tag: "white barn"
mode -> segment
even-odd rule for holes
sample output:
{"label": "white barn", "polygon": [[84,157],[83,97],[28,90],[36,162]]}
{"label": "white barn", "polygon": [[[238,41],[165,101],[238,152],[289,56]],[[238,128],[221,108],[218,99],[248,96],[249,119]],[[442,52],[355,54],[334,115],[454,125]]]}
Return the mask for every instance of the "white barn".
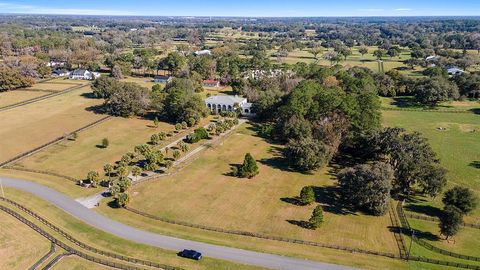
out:
{"label": "white barn", "polygon": [[236,96],[220,95],[214,95],[205,99],[205,103],[208,109],[212,111],[219,112],[225,112],[234,111],[235,108],[239,108],[242,115],[247,116],[253,116],[254,114],[252,111],[252,103],[249,103],[246,98]]}

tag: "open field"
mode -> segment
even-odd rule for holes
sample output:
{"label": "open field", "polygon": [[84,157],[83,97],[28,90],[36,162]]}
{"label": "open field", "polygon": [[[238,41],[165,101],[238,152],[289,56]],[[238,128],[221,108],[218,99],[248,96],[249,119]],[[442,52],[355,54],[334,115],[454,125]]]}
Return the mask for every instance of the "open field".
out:
{"label": "open field", "polygon": [[24,224],[0,210],[0,269],[22,270],[27,269],[43,256],[50,250],[50,242]]}
{"label": "open field", "polygon": [[[179,267],[190,270],[208,270],[212,269],[225,270],[261,270],[265,268],[260,268],[208,258],[204,258],[199,262],[181,258],[176,255],[176,251],[168,251],[161,249],[128,241],[109,234],[94,228],[76,219],[50,204],[27,193],[13,189],[5,188],[6,197],[19,203],[29,208],[63,230],[72,235],[77,239],[93,247],[127,256]],[[10,205],[0,201],[0,204],[4,204],[10,207]],[[78,262],[83,266],[83,261]],[[86,261],[87,266],[91,265]],[[59,270],[65,268],[55,268]],[[106,268],[97,268],[101,270]],[[73,246],[73,244],[65,241]]]}
{"label": "open field", "polygon": [[63,83],[63,80],[60,84],[60,82],[54,83],[44,82],[36,84],[28,88],[25,89],[30,90],[42,90],[54,92],[59,92],[75,86],[76,85],[81,85],[82,83],[78,81],[77,80],[75,84],[73,83]]}
{"label": "open field", "polygon": [[[357,213],[339,213],[335,206],[329,205],[331,197],[335,195],[332,185],[333,181],[326,169],[314,175],[300,174],[287,171],[278,157],[279,145],[273,145],[254,135],[251,126],[247,125],[240,128],[220,145],[208,150],[198,159],[189,164],[188,168],[173,176],[135,186],[132,191],[131,207],[156,215],[178,220],[228,229],[234,229],[348,246],[394,253],[397,251],[395,242],[391,233],[388,229],[390,219],[386,216],[378,218]],[[315,205],[302,207],[289,203],[289,198],[297,196],[301,188],[308,185],[316,186],[318,199],[326,207],[326,221],[322,228],[315,231],[302,228],[298,225],[309,217]],[[241,180],[227,175],[231,163],[237,164],[243,162],[243,157],[248,150],[259,161],[260,175],[250,180]]]}
{"label": "open field", "polygon": [[423,109],[445,111],[446,110],[464,111],[468,111],[475,112],[476,110],[480,110],[480,101],[473,101],[468,100],[462,101],[455,101],[443,102],[439,104],[434,108],[426,107],[416,103],[414,97],[408,96],[403,96],[399,97],[390,98],[386,97],[381,97],[382,107],[389,109],[416,109],[421,110]]}
{"label": "open field", "polygon": [[97,114],[90,110],[91,107],[101,104],[102,100],[88,98],[84,96],[91,91],[90,86],[86,86],[68,93],[31,104],[0,113],[0,125],[3,127],[0,130],[1,149],[0,156],[0,161],[4,161],[33,148],[44,144],[56,138],[102,118],[104,115]]}
{"label": "open field", "polygon": [[50,93],[42,91],[32,91],[14,90],[16,91],[12,91],[2,92],[0,94],[0,108],[3,107],[11,105],[16,103],[43,96],[49,95]]}
{"label": "open field", "polygon": [[[151,135],[162,131],[167,132],[175,129],[173,125],[161,122],[158,128],[152,128],[152,121],[138,118],[130,118],[128,119],[117,117],[83,132],[79,134],[79,137],[74,141],[64,141],[27,158],[15,165],[32,169],[44,170],[66,175],[80,179],[86,176],[87,172],[93,170],[103,172],[103,165],[114,162],[119,160],[124,153],[133,152],[134,146],[148,142]],[[105,149],[98,146],[103,138],[108,138],[110,143],[109,147]]]}
{"label": "open field", "polygon": [[[432,222],[414,219],[409,219],[409,222],[412,227],[413,228],[423,233],[417,236],[435,246],[446,250],[464,255],[467,255],[480,257],[480,250],[477,249],[480,245],[480,230],[473,228],[466,228],[462,227],[457,235],[455,235],[452,239],[448,241],[444,240],[444,236],[440,236],[438,224],[436,222]],[[480,262],[476,263],[480,265]]]}
{"label": "open field", "polygon": [[[480,196],[480,170],[476,164],[480,161],[480,115],[471,113],[455,113],[396,111],[383,111],[383,118],[385,126],[396,126],[405,128],[411,131],[419,131],[428,139],[432,147],[438,155],[442,164],[448,171],[447,178],[449,182],[449,187],[455,184],[468,187],[476,191]],[[441,196],[437,196],[434,200],[418,203],[426,212],[430,212],[426,208],[430,203],[437,207],[443,207],[441,203]],[[466,222],[474,222],[476,218],[480,217],[480,209],[477,208],[473,215],[465,218]],[[447,130],[439,130],[440,127]]]}
{"label": "open field", "polygon": [[95,263],[76,256],[66,256],[61,259],[58,263],[54,265],[51,269],[56,270],[107,270],[112,269],[114,268],[107,267],[100,264]]}
{"label": "open field", "polygon": [[[120,80],[123,82],[133,82],[138,84],[149,89],[151,89],[153,85],[157,84],[153,82],[153,78],[151,77],[130,77],[130,76]],[[159,84],[163,86],[166,84]]]}

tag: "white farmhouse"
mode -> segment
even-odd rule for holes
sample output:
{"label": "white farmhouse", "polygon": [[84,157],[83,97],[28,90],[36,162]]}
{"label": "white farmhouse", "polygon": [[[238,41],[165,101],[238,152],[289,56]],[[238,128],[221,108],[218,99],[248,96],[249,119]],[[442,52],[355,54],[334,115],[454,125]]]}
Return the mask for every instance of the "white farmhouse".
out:
{"label": "white farmhouse", "polygon": [[248,103],[247,99],[242,97],[235,96],[221,95],[214,95],[205,99],[205,103],[208,108],[212,111],[218,112],[222,112],[227,111],[225,112],[234,111],[236,107],[239,109],[242,115],[249,116],[253,116],[252,109],[252,103]]}
{"label": "white farmhouse", "polygon": [[101,76],[100,75],[98,72],[91,72],[87,70],[83,69],[77,69],[70,73],[70,74],[69,78],[73,80],[92,80],[96,79]]}

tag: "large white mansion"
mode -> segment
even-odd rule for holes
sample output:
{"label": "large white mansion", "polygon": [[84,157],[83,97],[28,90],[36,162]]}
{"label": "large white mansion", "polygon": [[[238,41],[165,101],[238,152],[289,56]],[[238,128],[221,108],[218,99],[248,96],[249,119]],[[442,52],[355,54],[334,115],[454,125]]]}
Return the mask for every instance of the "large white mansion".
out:
{"label": "large white mansion", "polygon": [[229,111],[233,111],[236,107],[240,109],[241,114],[247,116],[251,116],[255,114],[251,112],[252,107],[252,103],[248,103],[247,99],[242,97],[235,96],[221,95],[214,95],[205,99],[205,103],[208,108],[212,111],[218,112]]}

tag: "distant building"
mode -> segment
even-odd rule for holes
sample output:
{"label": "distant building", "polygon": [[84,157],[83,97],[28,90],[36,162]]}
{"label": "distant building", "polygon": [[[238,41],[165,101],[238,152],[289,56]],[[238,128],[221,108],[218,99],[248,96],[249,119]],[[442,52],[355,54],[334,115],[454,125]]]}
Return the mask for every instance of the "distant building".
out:
{"label": "distant building", "polygon": [[56,69],[52,72],[52,76],[55,77],[60,77],[69,76],[71,72],[66,69],[56,68],[58,69]]}
{"label": "distant building", "polygon": [[100,75],[100,74],[96,72],[91,72],[87,70],[83,69],[77,69],[70,73],[69,78],[73,80],[93,80],[101,76]]}
{"label": "distant building", "polygon": [[432,55],[427,57],[426,56],[425,61],[430,62],[437,62],[439,60],[439,56]]}
{"label": "distant building", "polygon": [[249,79],[258,80],[264,78],[271,78],[278,77],[283,75],[287,75],[289,76],[293,73],[290,71],[286,71],[279,69],[275,69],[271,70],[251,70],[245,74],[245,79]]}
{"label": "distant building", "polygon": [[195,51],[194,54],[196,56],[207,55],[211,55],[211,51],[209,50],[198,50],[200,51]]}
{"label": "distant building", "polygon": [[154,82],[157,83],[165,84],[170,82],[172,79],[172,77],[168,76],[164,76],[158,75],[154,77]]}
{"label": "distant building", "polygon": [[218,112],[232,112],[236,109],[240,110],[241,114],[247,116],[251,116],[255,114],[252,111],[252,103],[248,103],[247,99],[242,97],[225,95],[214,95],[205,99],[205,103],[208,109],[212,111]]}
{"label": "distant building", "polygon": [[64,61],[58,61],[50,60],[47,64],[48,67],[54,67],[65,66],[66,64],[66,62]]}
{"label": "distant building", "polygon": [[451,67],[447,69],[447,73],[452,76],[454,76],[461,75],[465,73],[465,71],[460,69],[456,67]]}
{"label": "distant building", "polygon": [[206,87],[218,87],[220,86],[220,82],[216,80],[204,80],[203,82],[203,86]]}

